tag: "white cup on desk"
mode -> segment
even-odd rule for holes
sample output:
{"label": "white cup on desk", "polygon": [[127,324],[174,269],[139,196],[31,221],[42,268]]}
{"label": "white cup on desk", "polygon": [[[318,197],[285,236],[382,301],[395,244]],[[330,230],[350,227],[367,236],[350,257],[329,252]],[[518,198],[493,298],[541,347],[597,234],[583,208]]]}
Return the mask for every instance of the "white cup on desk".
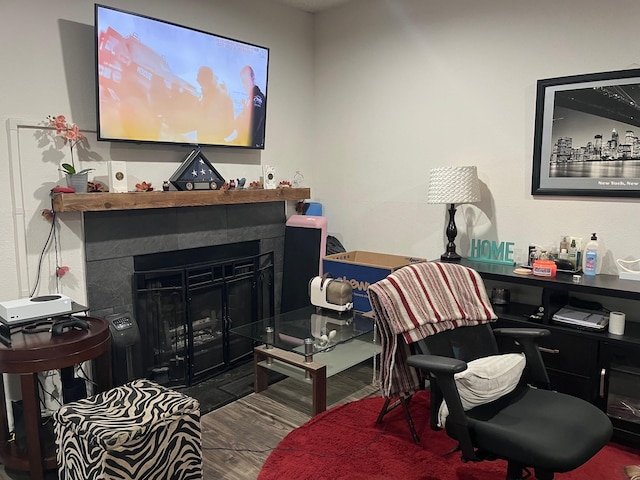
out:
{"label": "white cup on desk", "polygon": [[610,312],[609,317],[609,325],[608,327],[609,333],[617,335],[623,335],[625,328],[625,313],[621,312]]}

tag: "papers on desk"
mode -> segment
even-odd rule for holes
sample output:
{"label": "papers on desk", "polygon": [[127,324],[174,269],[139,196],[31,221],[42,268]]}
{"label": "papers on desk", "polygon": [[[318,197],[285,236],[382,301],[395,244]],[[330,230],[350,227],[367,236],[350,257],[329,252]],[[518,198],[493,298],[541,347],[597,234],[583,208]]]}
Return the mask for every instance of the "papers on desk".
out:
{"label": "papers on desk", "polygon": [[601,330],[608,326],[609,316],[603,312],[598,312],[579,309],[571,307],[563,307],[553,315],[552,319],[554,322],[579,328],[585,328],[597,330]]}

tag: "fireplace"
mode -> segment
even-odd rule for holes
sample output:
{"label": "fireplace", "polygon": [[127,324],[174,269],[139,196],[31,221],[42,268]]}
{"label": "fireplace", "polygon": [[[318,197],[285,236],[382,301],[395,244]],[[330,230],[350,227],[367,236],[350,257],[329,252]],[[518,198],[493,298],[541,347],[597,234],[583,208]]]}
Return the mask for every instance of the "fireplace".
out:
{"label": "fireplace", "polygon": [[[215,321],[225,318],[235,321],[240,309],[249,308],[240,298],[264,281],[264,275],[271,275],[271,284],[266,283],[274,292],[260,290],[255,299],[250,299],[251,310],[259,316],[271,312],[278,312],[281,287],[286,214],[284,202],[204,206],[161,209],[83,212],[88,304],[92,315],[102,317],[112,314],[129,312],[138,317],[138,275],[152,277],[152,271],[164,271],[166,278],[156,281],[177,292],[163,297],[160,307],[169,316],[189,315],[187,324],[165,320],[159,327],[144,327],[143,338],[162,336],[164,343],[173,347],[165,357],[139,359],[134,370],[134,376],[156,375],[171,384],[190,384],[216,374],[244,357],[245,346],[230,342],[221,352],[202,348],[194,360],[192,349],[201,341],[222,332],[222,342],[226,341],[224,330],[216,330]],[[224,296],[219,305],[200,307],[200,299],[211,299],[217,296]],[[233,260],[223,273],[220,260]],[[175,343],[186,346],[186,350],[178,355]],[[192,303],[185,302],[187,288],[191,293]],[[227,274],[230,267],[237,274],[237,278]],[[172,308],[167,296],[178,302]],[[198,268],[208,270],[206,274],[199,273]],[[153,288],[153,280],[149,280],[147,287]],[[183,336],[194,333],[193,340]],[[249,257],[251,266],[243,264]],[[246,244],[251,244],[250,250],[245,250]],[[145,300],[148,310],[151,300]],[[114,369],[122,368],[114,362]],[[184,377],[177,373],[185,371]]]}
{"label": "fireplace", "polygon": [[[135,259],[136,270],[134,275],[136,315],[142,339],[140,349],[143,376],[169,386],[191,386],[250,358],[254,347],[250,340],[229,334],[229,329],[273,315],[273,252],[258,254],[259,242],[245,242],[239,244],[184,250],[151,255],[153,261],[149,262],[149,254]],[[202,258],[219,259],[183,264],[175,264],[181,258],[188,259]],[[244,256],[226,257],[230,251],[245,252]],[[139,265],[159,264],[167,267],[148,269]]]}

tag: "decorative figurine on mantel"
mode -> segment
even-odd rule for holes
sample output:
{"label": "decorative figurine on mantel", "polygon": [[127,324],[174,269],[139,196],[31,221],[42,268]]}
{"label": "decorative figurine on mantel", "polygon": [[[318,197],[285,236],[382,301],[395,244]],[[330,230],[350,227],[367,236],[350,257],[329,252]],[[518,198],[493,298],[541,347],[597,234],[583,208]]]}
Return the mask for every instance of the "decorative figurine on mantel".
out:
{"label": "decorative figurine on mantel", "polygon": [[107,192],[109,191],[108,187],[104,184],[98,181],[94,180],[95,181],[89,181],[88,183],[87,190],[89,193],[102,192]]}
{"label": "decorative figurine on mantel", "polygon": [[179,191],[187,191],[216,190],[221,189],[225,183],[225,180],[199,149],[194,149],[182,163],[176,172],[170,177],[169,182]]}
{"label": "decorative figurine on mantel", "polygon": [[294,173],[293,177],[292,186],[296,188],[300,188],[304,186],[304,177],[301,172],[298,170]]}
{"label": "decorative figurine on mantel", "polygon": [[169,191],[170,187],[170,183],[169,182],[165,180],[163,183],[162,187],[163,191]]}
{"label": "decorative figurine on mantel", "polygon": [[244,177],[237,179],[237,188],[240,189],[244,189],[245,187],[246,182],[246,178]]}
{"label": "decorative figurine on mantel", "polygon": [[137,192],[149,192],[153,191],[153,187],[151,182],[148,182],[144,181],[140,183],[136,183],[135,187]]}

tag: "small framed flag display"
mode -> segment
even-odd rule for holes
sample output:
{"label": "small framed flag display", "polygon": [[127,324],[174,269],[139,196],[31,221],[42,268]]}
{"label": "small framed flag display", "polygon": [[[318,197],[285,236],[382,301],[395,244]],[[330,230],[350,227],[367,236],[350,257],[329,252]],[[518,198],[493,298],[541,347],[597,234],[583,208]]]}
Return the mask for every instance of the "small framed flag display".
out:
{"label": "small framed flag display", "polygon": [[224,178],[219,173],[199,149],[194,149],[187,157],[169,180],[177,190],[185,191],[198,190],[219,190],[225,182]]}

